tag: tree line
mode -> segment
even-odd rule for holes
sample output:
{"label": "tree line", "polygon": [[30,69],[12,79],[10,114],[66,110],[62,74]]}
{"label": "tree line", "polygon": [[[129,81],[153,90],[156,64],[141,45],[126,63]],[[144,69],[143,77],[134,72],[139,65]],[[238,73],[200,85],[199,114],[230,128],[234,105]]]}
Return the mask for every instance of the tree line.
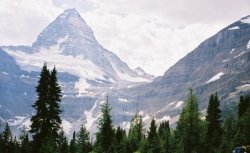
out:
{"label": "tree line", "polygon": [[33,106],[37,113],[32,116],[30,130],[24,130],[19,138],[13,135],[7,122],[2,133],[0,133],[0,152],[3,153],[196,153],[200,152],[213,153],[227,153],[232,152],[233,148],[244,145],[250,145],[250,95],[240,96],[238,107],[238,114],[236,118],[232,113],[228,113],[225,118],[221,118],[220,102],[217,93],[211,95],[208,103],[207,114],[204,119],[198,109],[198,100],[192,89],[190,89],[183,109],[180,115],[175,128],[170,128],[169,121],[164,121],[157,125],[154,117],[151,121],[149,129],[145,129],[144,124],[140,115],[136,114],[131,121],[130,129],[127,132],[119,126],[115,127],[112,122],[111,107],[108,96],[105,103],[101,105],[101,116],[98,122],[98,129],[94,140],[90,140],[90,134],[83,125],[77,132],[74,132],[70,141],[66,137],[61,125],[62,122],[60,116],[62,112],[60,105],[62,94],[60,86],[57,79],[57,72],[55,67],[50,72],[45,63],[41,71],[36,90],[38,97]]}

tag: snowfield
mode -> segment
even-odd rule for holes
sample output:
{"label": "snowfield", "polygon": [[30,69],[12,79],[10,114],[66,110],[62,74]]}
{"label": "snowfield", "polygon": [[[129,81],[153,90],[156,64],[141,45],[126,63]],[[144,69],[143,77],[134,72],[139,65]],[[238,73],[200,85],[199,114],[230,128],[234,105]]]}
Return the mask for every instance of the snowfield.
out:
{"label": "snowfield", "polygon": [[219,73],[215,75],[205,83],[207,84],[213,82],[221,78],[222,75],[223,77],[224,73],[223,72],[219,72]]}

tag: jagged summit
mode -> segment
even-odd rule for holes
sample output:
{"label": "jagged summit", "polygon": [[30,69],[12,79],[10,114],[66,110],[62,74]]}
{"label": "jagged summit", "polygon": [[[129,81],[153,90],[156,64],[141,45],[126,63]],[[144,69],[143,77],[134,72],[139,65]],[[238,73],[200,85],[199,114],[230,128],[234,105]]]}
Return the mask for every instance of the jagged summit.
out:
{"label": "jagged summit", "polygon": [[[33,48],[37,51],[38,51],[42,48],[50,48],[50,47],[55,45],[59,45],[62,50],[63,53],[68,54],[75,56],[79,55],[79,49],[73,48],[72,49],[72,44],[79,44],[79,46],[85,46],[85,50],[84,48],[83,51],[90,50],[96,47],[100,48],[101,46],[96,40],[93,33],[92,29],[88,26],[84,20],[77,11],[76,9],[67,9],[61,14],[51,23],[41,32],[37,38],[37,39],[32,45]],[[71,47],[70,52],[68,48],[68,47]],[[67,44],[71,44],[71,46],[67,46]]]}
{"label": "jagged summit", "polygon": [[250,24],[250,15],[246,16],[240,19],[242,20],[239,20],[243,23]]}
{"label": "jagged summit", "polygon": [[67,21],[68,23],[69,24],[73,24],[71,25],[81,29],[82,28],[86,26],[90,29],[92,28],[88,27],[85,21],[81,16],[79,12],[75,9],[74,8],[72,9],[68,9],[66,10],[57,17],[56,19],[59,23],[61,21],[64,25]]}

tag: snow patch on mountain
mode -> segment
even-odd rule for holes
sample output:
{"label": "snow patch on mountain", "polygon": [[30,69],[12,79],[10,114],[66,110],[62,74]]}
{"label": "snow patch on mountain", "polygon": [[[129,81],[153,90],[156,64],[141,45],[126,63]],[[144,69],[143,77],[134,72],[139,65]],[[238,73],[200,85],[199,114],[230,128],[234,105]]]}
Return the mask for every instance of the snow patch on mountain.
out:
{"label": "snow patch on mountain", "polygon": [[96,109],[98,101],[96,101],[94,105],[91,109],[92,110],[86,111],[85,110],[84,114],[86,118],[86,122],[85,126],[88,131],[91,127],[92,127],[95,122],[100,116],[101,115],[100,113],[97,117],[93,117],[93,111]]}
{"label": "snow patch on mountain", "polygon": [[70,122],[64,119],[62,119],[62,126],[63,130],[66,134],[70,134],[70,132],[73,126],[72,125]]}
{"label": "snow patch on mountain", "polygon": [[250,49],[250,40],[249,40],[247,45],[247,49]]}
{"label": "snow patch on mountain", "polygon": [[26,118],[25,116],[15,116],[15,119],[12,119],[8,120],[9,125],[14,126],[16,126],[22,123],[23,123]]}
{"label": "snow patch on mountain", "polygon": [[147,82],[151,81],[147,79],[142,77],[134,77],[128,74],[129,73],[122,72],[116,67],[114,63],[111,63],[111,64],[119,78],[122,80],[132,82]]}
{"label": "snow patch on mountain", "polygon": [[80,78],[78,82],[75,82],[75,89],[78,90],[78,95],[77,96],[79,97],[86,93],[88,91],[86,89],[91,87],[92,86],[88,83],[86,81],[84,78]]}
{"label": "snow patch on mountain", "polygon": [[149,114],[146,114],[142,119],[143,123],[144,122],[150,119],[150,118]]}
{"label": "snow patch on mountain", "polygon": [[184,102],[183,101],[179,101],[179,103],[178,101],[175,107],[176,108],[178,108],[182,106]]}
{"label": "snow patch on mountain", "polygon": [[19,77],[24,78],[29,78],[29,75],[22,75]]}
{"label": "snow patch on mountain", "polygon": [[205,83],[207,84],[213,82],[221,78],[222,75],[223,77],[224,73],[222,72],[220,72],[215,75],[210,79]]}
{"label": "snow patch on mountain", "polygon": [[246,88],[250,87],[250,84],[246,84],[239,86],[239,88]]}
{"label": "snow patch on mountain", "polygon": [[[25,128],[26,130],[30,130],[30,127],[32,123],[31,122],[30,118],[27,118],[22,124],[22,128]],[[20,126],[19,125],[19,127],[20,127]]]}
{"label": "snow patch on mountain", "polygon": [[226,59],[221,61],[224,63],[230,61],[230,59]]}
{"label": "snow patch on mountain", "polygon": [[162,122],[166,121],[170,121],[171,119],[171,117],[166,115],[165,116],[159,119],[156,119],[156,123],[159,124]]}
{"label": "snow patch on mountain", "polygon": [[124,103],[128,102],[128,100],[123,98],[119,98],[120,103],[121,102],[125,102]]}
{"label": "snow patch on mountain", "polygon": [[140,111],[138,114],[142,116],[144,113],[143,111]]}
{"label": "snow patch on mountain", "polygon": [[19,128],[17,129],[22,129],[24,128],[25,130],[29,130],[31,125],[31,121],[29,116],[15,116],[14,119],[10,119],[6,122],[8,122],[10,126],[16,126]]}
{"label": "snow patch on mountain", "polygon": [[234,58],[237,58],[241,56],[247,52],[244,51],[243,50],[240,54],[235,56]]}
{"label": "snow patch on mountain", "polygon": [[230,52],[231,55],[235,50],[235,48],[233,48]]}
{"label": "snow patch on mountain", "polygon": [[120,125],[122,128],[126,130],[126,131],[130,129],[131,123],[129,122],[123,121]]}
{"label": "snow patch on mountain", "polygon": [[229,30],[235,30],[240,29],[239,26],[235,26],[233,27],[227,29]]}
{"label": "snow patch on mountain", "polygon": [[8,75],[8,73],[3,71],[2,73],[5,75]]}

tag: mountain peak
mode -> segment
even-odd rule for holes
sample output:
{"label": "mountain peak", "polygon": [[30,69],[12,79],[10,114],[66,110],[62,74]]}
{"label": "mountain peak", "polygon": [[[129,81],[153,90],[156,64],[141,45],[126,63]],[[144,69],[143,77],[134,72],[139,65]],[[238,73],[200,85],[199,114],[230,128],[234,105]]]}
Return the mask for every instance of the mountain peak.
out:
{"label": "mountain peak", "polygon": [[239,20],[243,23],[250,24],[250,15],[246,16],[240,19],[242,20]]}
{"label": "mountain peak", "polygon": [[78,19],[82,21],[86,24],[85,22],[80,15],[80,13],[74,8],[72,9],[67,9],[57,17],[57,20],[66,20],[71,21],[69,19],[73,18]]}
{"label": "mountain peak", "polygon": [[72,42],[76,42],[88,40],[94,43],[97,43],[92,30],[87,24],[76,9],[72,8],[74,9],[68,9],[66,10],[62,13],[51,23],[40,33],[35,43],[31,46],[38,49],[42,47],[47,48],[56,44],[57,44],[60,39],[64,39],[66,38]]}

